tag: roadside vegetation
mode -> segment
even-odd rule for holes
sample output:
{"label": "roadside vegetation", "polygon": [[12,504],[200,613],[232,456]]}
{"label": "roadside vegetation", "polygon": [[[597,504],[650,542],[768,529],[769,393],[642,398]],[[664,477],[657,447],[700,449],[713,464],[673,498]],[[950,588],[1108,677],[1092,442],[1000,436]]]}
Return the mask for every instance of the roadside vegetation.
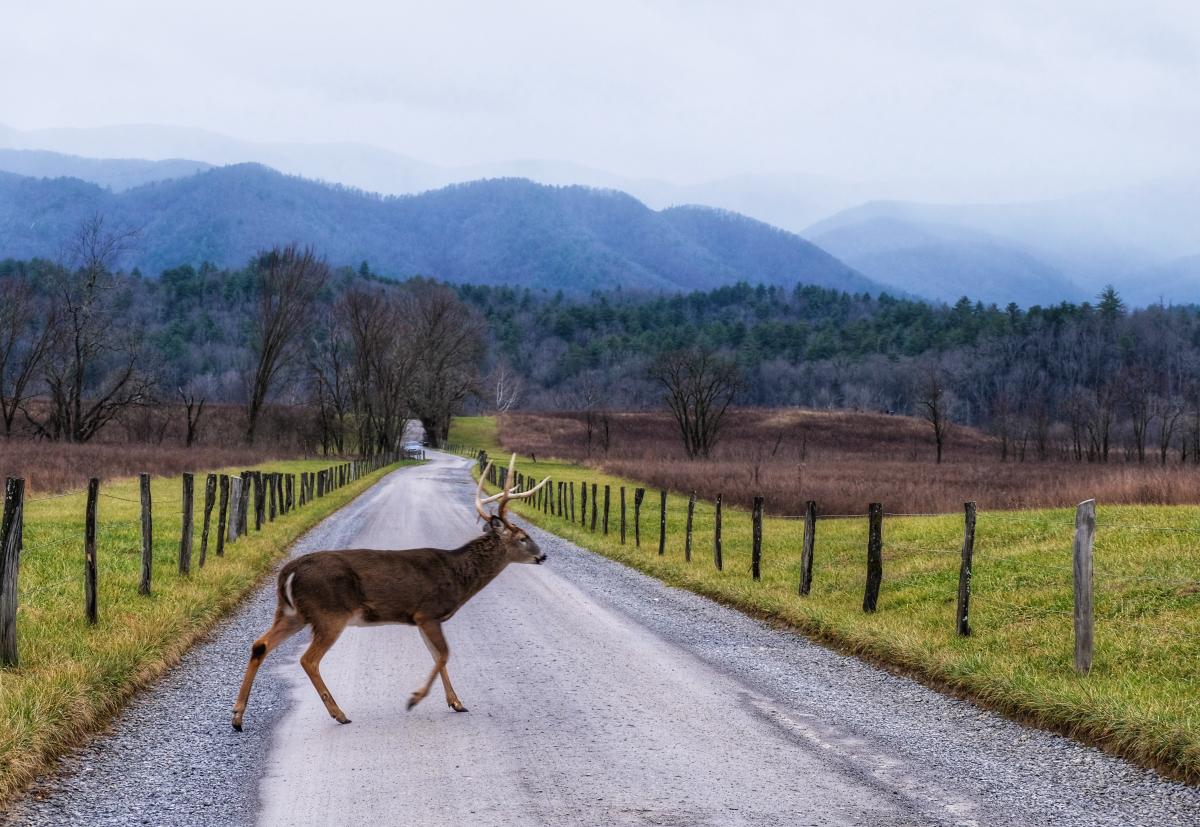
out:
{"label": "roadside vegetation", "polygon": [[[1178,778],[1200,782],[1200,675],[1200,509],[1193,506],[1108,505],[1100,496],[1095,550],[1096,658],[1090,675],[1073,672],[1072,567],[1073,509],[988,510],[985,487],[968,499],[980,500],[972,587],[971,638],[955,635],[954,611],[963,523],[961,512],[929,517],[887,516],[884,521],[884,580],[877,613],[862,612],[867,534],[866,518],[818,520],[811,595],[798,596],[803,521],[772,516],[764,520],[761,582],[750,577],[751,521],[747,509],[724,506],[722,572],[713,563],[714,508],[707,495],[696,504],[692,561],[685,561],[686,484],[669,484],[666,553],[658,555],[658,492],[648,489],[641,513],[641,547],[634,546],[633,488],[645,484],[640,468],[664,483],[677,463],[626,463],[627,477],[556,457],[578,450],[578,439],[537,445],[536,462],[522,451],[518,469],[531,477],[575,482],[611,486],[609,533],[582,527],[578,507],[574,524],[523,503],[514,506],[522,516],[557,534],[667,582],[789,626],[847,652],[865,656],[1024,721],[1067,734]],[[481,447],[498,459],[526,438],[525,423],[512,418],[513,430],[498,430],[495,418],[456,419],[452,442]],[[863,514],[870,499],[883,501],[887,512],[897,512],[884,479],[859,488],[862,499],[850,513]],[[620,486],[626,487],[628,528],[625,545],[619,535]],[[781,494],[764,481],[759,490],[769,505]]]}
{"label": "roadside vegetation", "polygon": [[[215,556],[215,517],[205,566],[198,565],[202,513],[198,500],[191,576],[177,574],[181,523],[179,477],[153,479],[154,549],[152,595],[138,595],[141,544],[137,480],[120,478],[102,483],[98,514],[99,623],[91,627],[84,621],[83,556],[85,497],[82,493],[26,500],[24,545],[19,576],[19,668],[0,670],[0,803],[7,800],[60,755],[103,726],[136,690],[147,685],[172,665],[209,628],[251,591],[299,535],[346,503],[396,466],[388,466],[313,501],[228,544],[222,557]],[[269,470],[290,473],[326,468],[327,460],[271,462]],[[236,473],[246,466],[222,470]]]}

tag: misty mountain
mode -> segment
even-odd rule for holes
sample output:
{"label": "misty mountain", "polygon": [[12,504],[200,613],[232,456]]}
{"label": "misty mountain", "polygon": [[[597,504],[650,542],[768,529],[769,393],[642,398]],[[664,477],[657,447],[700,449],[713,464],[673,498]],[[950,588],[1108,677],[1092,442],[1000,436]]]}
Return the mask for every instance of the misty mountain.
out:
{"label": "misty mountain", "polygon": [[202,162],[179,159],[152,161],[137,159],[96,159],[38,150],[0,149],[0,171],[26,176],[51,178],[68,177],[77,178],[117,191],[128,189],[157,181],[181,178],[209,169],[210,165]]}
{"label": "misty mountain", "polygon": [[1014,301],[1022,305],[1049,304],[1085,298],[1087,294],[1058,270],[1010,242],[966,227],[942,224],[928,224],[881,217],[846,224],[809,237],[817,244],[868,276],[900,291],[951,303],[963,296],[1002,306]]}
{"label": "misty mountain", "polygon": [[0,257],[53,256],[82,218],[99,211],[114,225],[141,229],[139,241],[120,264],[153,273],[182,264],[242,265],[262,246],[292,241],[311,244],[333,263],[356,266],[366,260],[375,272],[400,278],[419,274],[461,283],[504,284],[577,293],[617,287],[633,291],[671,291],[707,289],[740,281],[788,286],[800,283],[858,292],[880,292],[880,286],[801,237],[743,216],[696,206],[656,212],[625,193],[581,187],[550,187],[519,179],[499,179],[456,185],[414,196],[386,197],[289,176],[259,165],[242,164],[116,192],[76,179],[40,179],[0,173]]}
{"label": "misty mountain", "polygon": [[1175,259],[1150,268],[1136,275],[1126,287],[1123,295],[1128,303],[1135,305],[1150,305],[1158,303],[1183,302],[1200,303],[1200,254]]}
{"label": "misty mountain", "polygon": [[625,191],[655,209],[684,204],[704,204],[731,210],[795,232],[842,209],[888,194],[877,185],[802,174],[742,175],[696,183],[681,183],[618,174],[565,160],[521,159],[457,166],[439,166],[363,143],[250,142],[203,130],[180,127],[141,125],[21,131],[0,125],[0,147],[41,150],[95,158],[98,166],[60,173],[32,172],[0,165],[1,170],[34,175],[69,175],[110,187],[102,166],[106,159],[143,158],[157,160],[188,158],[205,165],[227,165],[250,162],[263,164],[286,173],[390,195],[412,194],[481,179],[518,177],[549,185],[577,185]]}
{"label": "misty mountain", "polygon": [[[891,201],[870,202],[835,215],[806,229],[805,238],[829,240],[835,229],[856,237],[863,248],[883,245],[895,230],[896,222],[913,226],[918,233],[932,227],[953,228],[985,234],[996,242],[1037,259],[1091,296],[1109,282],[1128,295],[1158,289],[1143,282],[1148,273],[1177,259],[1200,254],[1200,223],[1194,217],[1200,214],[1200,178],[1183,178],[1116,190],[1103,191],[1038,202],[970,205],[925,204]],[[1184,293],[1164,295],[1167,301],[1192,301],[1194,296]],[[964,276],[959,292],[973,294],[972,282]],[[879,242],[866,240],[878,230],[884,234]],[[859,230],[847,232],[846,228],[857,225]]]}

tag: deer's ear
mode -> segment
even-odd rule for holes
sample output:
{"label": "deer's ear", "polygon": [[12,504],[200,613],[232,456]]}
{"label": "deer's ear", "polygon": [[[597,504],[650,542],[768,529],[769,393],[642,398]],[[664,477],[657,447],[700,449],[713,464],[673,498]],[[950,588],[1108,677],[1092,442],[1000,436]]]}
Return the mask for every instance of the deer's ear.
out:
{"label": "deer's ear", "polygon": [[485,533],[496,533],[503,525],[503,523],[498,516],[491,516],[485,527]]}

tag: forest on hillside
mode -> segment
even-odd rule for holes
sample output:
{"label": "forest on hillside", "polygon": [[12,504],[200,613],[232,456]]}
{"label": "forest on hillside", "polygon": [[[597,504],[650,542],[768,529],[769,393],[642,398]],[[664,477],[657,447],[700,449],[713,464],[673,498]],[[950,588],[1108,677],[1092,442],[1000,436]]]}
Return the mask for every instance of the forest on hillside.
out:
{"label": "forest on hillside", "polygon": [[[292,275],[271,272],[277,248],[234,268],[181,266],[151,276],[114,267],[93,249],[69,265],[40,259],[0,261],[0,399],[4,431],[50,439],[151,441],[167,434],[203,435],[200,404],[237,406],[308,450],[377,450],[401,438],[405,420],[422,419],[434,433],[444,433],[448,417],[461,411],[652,409],[662,407],[662,390],[651,369],[667,354],[684,350],[705,351],[734,364],[740,381],[736,404],[905,413],[988,429],[1003,459],[1200,460],[1200,313],[1195,306],[1128,310],[1114,290],[1090,302],[1023,309],[962,300],[950,305],[800,285],[790,288],[743,284],[684,294],[648,294],[614,290],[575,296],[538,290],[382,279],[365,262],[357,269],[329,267],[315,251],[303,251],[319,274],[304,289],[303,306],[287,319],[286,345],[262,378],[263,316]],[[86,330],[62,315],[86,307]],[[89,357],[81,364],[70,355],[82,336]]]}

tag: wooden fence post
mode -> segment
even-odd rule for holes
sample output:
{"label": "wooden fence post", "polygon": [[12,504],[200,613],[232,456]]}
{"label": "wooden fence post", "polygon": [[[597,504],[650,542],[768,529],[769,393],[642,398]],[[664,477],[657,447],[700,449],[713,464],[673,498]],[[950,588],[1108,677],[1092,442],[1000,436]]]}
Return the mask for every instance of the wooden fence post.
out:
{"label": "wooden fence post", "polygon": [[689,496],[686,521],[685,542],[685,561],[690,563],[692,558],[693,526],[693,522],[696,499],[696,495],[694,491]]}
{"label": "wooden fence post", "polygon": [[801,578],[799,588],[799,596],[806,596],[810,593],[812,578],[812,570],[815,541],[816,515],[816,501],[807,501],[805,510],[804,529],[801,564]]}
{"label": "wooden fence post", "polygon": [[143,595],[149,595],[151,591],[153,552],[153,538],[152,505],[149,474],[143,472],[139,477],[140,492],[142,545],[141,554],[141,577],[139,585],[139,593]]}
{"label": "wooden fence post", "polygon": [[248,528],[248,516],[250,492],[250,476],[249,472],[243,471],[240,476],[240,484],[238,488],[239,494],[237,510],[237,522],[234,537],[246,535]]}
{"label": "wooden fence post", "polygon": [[229,503],[228,520],[225,539],[227,543],[233,542],[239,536],[239,524],[240,520],[239,509],[242,487],[242,480],[240,476],[230,476],[229,481]]}
{"label": "wooden fence post", "polygon": [[[602,527],[602,531],[605,536],[608,534],[609,528],[610,500],[610,485],[606,484],[604,488],[604,493]],[[595,490],[593,487],[593,500],[595,495]],[[594,529],[594,521],[593,523],[593,531]]]}
{"label": "wooden fence post", "polygon": [[1095,529],[1095,499],[1090,499],[1077,505],[1076,526],[1073,555],[1074,593],[1075,664],[1076,671],[1082,674],[1089,674],[1093,659],[1094,631],[1093,574],[1093,549]]}
{"label": "wooden fence post", "polygon": [[870,613],[876,611],[878,599],[882,578],[882,521],[883,515],[881,503],[870,503],[868,512],[869,530],[867,556],[867,573],[863,607],[863,611]]}
{"label": "wooden fence post", "polygon": [[598,491],[596,483],[592,483],[591,490],[593,507],[591,521],[591,531],[595,533],[597,525],[597,515],[599,510],[598,505]]}
{"label": "wooden fence post", "polygon": [[[587,517],[588,489],[587,483],[583,482],[581,486],[581,527],[587,528]],[[593,500],[593,516],[595,512],[595,505]]]}
{"label": "wooden fence post", "polygon": [[634,489],[634,523],[635,547],[640,547],[640,509],[644,498],[645,490],[639,487]]}
{"label": "wooden fence post", "polygon": [[752,521],[752,553],[751,564],[753,580],[757,581],[761,579],[762,524],[762,518],[763,496],[755,496],[753,500]]}
{"label": "wooden fence post", "polygon": [[266,514],[266,501],[265,494],[266,484],[262,472],[255,471],[254,477],[255,519],[255,531],[261,531]]}
{"label": "wooden fence post", "polygon": [[95,625],[98,621],[97,578],[97,556],[96,541],[97,505],[99,485],[99,478],[90,478],[88,484],[85,517],[84,575],[85,607],[85,618],[90,625]]}
{"label": "wooden fence post", "polygon": [[661,556],[665,554],[665,537],[667,517],[667,492],[664,490],[660,490],[660,528],[658,554]]}
{"label": "wooden fence post", "polygon": [[194,510],[193,505],[194,493],[193,488],[194,482],[192,473],[184,473],[182,477],[182,503],[181,507],[182,517],[182,525],[178,569],[180,574],[185,575],[190,574],[190,570],[193,542],[193,518]]}
{"label": "wooden fence post", "polygon": [[961,636],[971,636],[969,620],[969,608],[976,520],[976,502],[966,502],[964,506],[965,524],[958,586],[956,618],[956,632]]}
{"label": "wooden fence post", "polygon": [[282,500],[280,488],[280,474],[272,472],[268,474],[267,478],[268,498],[268,521],[273,522],[277,515],[277,503]]}
{"label": "wooden fence post", "polygon": [[216,475],[209,473],[206,478],[203,522],[202,526],[201,547],[199,561],[199,567],[204,568],[209,539],[211,516],[215,503],[216,488],[217,480]]}
{"label": "wooden fence post", "polygon": [[718,494],[715,501],[714,547],[714,560],[715,568],[720,572],[723,568],[722,527],[722,495]]}
{"label": "wooden fence post", "polygon": [[23,513],[25,482],[23,478],[6,478],[3,516],[0,522],[0,666],[18,666],[18,654],[16,620],[18,605],[18,577],[23,538]]}
{"label": "wooden fence post", "polygon": [[626,544],[626,490],[625,486],[620,486],[620,541],[622,545]]}
{"label": "wooden fence post", "polygon": [[219,477],[219,493],[217,542],[215,552],[217,556],[223,556],[227,530],[228,512],[230,497],[230,476],[222,473]]}
{"label": "wooden fence post", "polygon": [[576,501],[574,480],[569,483],[570,510],[569,511],[569,521],[573,523],[575,520],[575,509]]}

